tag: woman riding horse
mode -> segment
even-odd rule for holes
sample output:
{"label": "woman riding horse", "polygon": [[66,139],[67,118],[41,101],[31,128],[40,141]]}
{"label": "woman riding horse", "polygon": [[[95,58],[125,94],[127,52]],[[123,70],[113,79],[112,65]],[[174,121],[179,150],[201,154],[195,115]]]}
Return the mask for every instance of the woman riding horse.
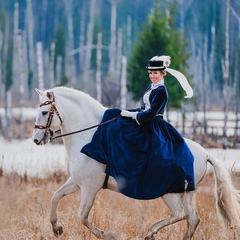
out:
{"label": "woman riding horse", "polygon": [[193,92],[184,75],[177,71],[169,68],[171,61],[169,56],[155,56],[149,60],[147,68],[151,82],[143,96],[143,104],[142,108],[129,110],[111,109],[106,110],[103,117],[102,123],[121,114],[121,117],[107,124],[99,126],[90,143],[89,143],[82,148],[81,152],[102,163],[106,164],[106,173],[115,178],[120,192],[129,197],[137,199],[152,199],[157,198],[167,193],[176,193],[186,191],[190,191],[195,189],[193,166],[194,158],[189,148],[181,135],[173,126],[163,119],[164,112],[168,99],[168,93],[164,83],[164,77],[168,72],[175,76],[187,93],[187,97],[192,97]]}

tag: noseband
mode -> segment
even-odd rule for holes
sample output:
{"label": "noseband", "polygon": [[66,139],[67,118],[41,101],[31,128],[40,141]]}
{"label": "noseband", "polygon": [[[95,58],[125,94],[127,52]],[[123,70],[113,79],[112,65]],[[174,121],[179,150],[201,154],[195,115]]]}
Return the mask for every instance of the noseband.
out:
{"label": "noseband", "polygon": [[36,125],[35,124],[34,129],[45,129],[49,131],[52,139],[53,135],[53,131],[50,129],[52,121],[54,114],[55,111],[62,125],[62,120],[60,115],[56,107],[55,102],[55,97],[53,92],[51,92],[52,96],[52,101],[47,101],[39,105],[41,106],[38,107],[46,106],[44,105],[49,105],[51,104],[49,115],[45,126],[40,125]]}

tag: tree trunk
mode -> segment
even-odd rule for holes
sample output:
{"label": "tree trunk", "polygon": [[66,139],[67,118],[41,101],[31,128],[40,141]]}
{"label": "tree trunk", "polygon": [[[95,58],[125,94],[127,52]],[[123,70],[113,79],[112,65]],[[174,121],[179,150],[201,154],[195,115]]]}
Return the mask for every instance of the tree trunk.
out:
{"label": "tree trunk", "polygon": [[51,45],[50,51],[49,66],[49,82],[50,88],[53,88],[55,86],[54,71],[54,62],[55,46],[55,42],[52,42]]}
{"label": "tree trunk", "polygon": [[111,37],[109,49],[109,62],[108,77],[109,81],[110,81],[114,80],[115,76],[114,75],[115,64],[116,58],[116,14],[117,16],[116,9],[116,0],[111,0],[112,7],[111,12]]}
{"label": "tree trunk", "polygon": [[131,16],[128,16],[127,19],[127,47],[126,54],[127,58],[131,53],[132,45],[132,20]]}
{"label": "tree trunk", "polygon": [[121,97],[120,108],[122,109],[126,109],[127,105],[126,107],[127,103],[126,105],[127,99],[127,90],[126,83],[127,73],[126,75],[127,69],[127,58],[124,56],[122,56],[122,65],[121,82],[121,91],[120,93]]}
{"label": "tree trunk", "polygon": [[101,87],[102,89],[101,80],[101,67],[102,55],[101,51],[102,45],[102,34],[100,33],[98,33],[98,37],[97,50],[97,63],[96,80],[96,91],[97,99],[100,103],[102,99],[102,94]]}
{"label": "tree trunk", "polygon": [[44,82],[43,65],[43,61],[42,48],[42,44],[41,42],[37,42],[36,44],[37,56],[37,67],[38,83],[38,88],[42,90],[44,89]]}
{"label": "tree trunk", "polygon": [[24,66],[23,47],[23,38],[21,34],[19,34],[18,37],[18,60],[19,78],[19,85],[20,99],[19,104],[20,102],[20,116],[19,123],[20,121],[19,128],[19,135],[20,139],[23,139],[24,137],[24,126],[23,111],[25,99],[25,75]]}
{"label": "tree trunk", "polygon": [[[35,61],[34,52],[34,39],[33,41],[34,35],[34,22],[32,6],[32,0],[27,0],[27,15],[26,19],[27,27],[27,36],[28,50],[29,70],[29,74],[33,75],[32,76],[31,79],[28,80],[33,81],[37,78],[34,76],[35,64],[34,66]],[[31,99],[32,93],[32,88],[28,88],[29,90],[29,95]],[[33,83],[30,83],[28,84],[33,85]]]}
{"label": "tree trunk", "polygon": [[19,71],[18,66],[18,41],[19,23],[19,4],[17,1],[14,5],[14,14],[13,33],[13,63],[12,67],[13,79],[13,85],[14,99],[12,100],[15,100],[19,98],[19,80],[18,76]]}
{"label": "tree trunk", "polygon": [[66,67],[67,67],[66,72],[68,74],[66,74],[70,79],[70,83],[72,86],[76,86],[76,71],[74,58],[69,52],[74,49],[74,37],[73,30],[72,11],[72,0],[64,0],[65,7],[66,7],[67,18],[68,28],[67,26],[68,32],[68,37],[67,54],[66,58],[67,62]]}
{"label": "tree trunk", "polygon": [[[82,50],[80,49],[84,49],[85,41],[85,18],[86,18],[84,9],[82,10],[81,11],[81,16],[80,31],[79,48],[80,52],[79,50],[79,67],[80,79],[83,76],[85,64],[85,52],[84,50],[80,51]],[[82,87],[81,84],[80,82],[80,87]]]}
{"label": "tree trunk", "polygon": [[206,114],[207,108],[207,99],[210,94],[209,89],[209,77],[208,70],[209,72],[208,59],[208,50],[207,52],[208,44],[208,39],[207,35],[204,36],[203,49],[203,85],[203,111],[204,119],[203,117],[204,130],[204,134],[207,134],[207,127],[208,129],[207,122],[207,118]]}
{"label": "tree trunk", "polygon": [[3,88],[3,94],[5,102],[5,116],[0,121],[1,126],[0,127],[3,131],[2,135],[9,140],[12,139],[12,107],[11,88],[11,84],[8,82],[12,80],[11,79],[7,79],[7,61],[9,45],[9,22],[7,18],[5,19],[6,23],[4,26],[4,31],[1,31],[1,27],[0,30],[0,83],[4,83]]}
{"label": "tree trunk", "polygon": [[5,110],[7,125],[6,129],[8,130],[5,133],[5,137],[9,140],[11,140],[13,137],[13,133],[12,129],[13,131],[12,120],[12,90],[10,89],[6,91],[6,99]]}
{"label": "tree trunk", "polygon": [[[4,94],[5,92],[4,86],[3,82],[4,84],[3,75],[2,61],[2,57],[0,53],[0,101],[2,99],[3,99]],[[0,28],[0,52],[1,54],[3,47],[3,38],[4,34],[1,30]]]}
{"label": "tree trunk", "polygon": [[117,46],[116,63],[115,78],[114,80],[116,81],[116,85],[119,86],[121,73],[122,59],[122,31],[120,28],[118,31]]}
{"label": "tree trunk", "polygon": [[224,120],[223,133],[223,137],[226,137],[227,135],[227,130],[228,112],[228,87],[229,69],[229,22],[230,4],[230,0],[227,0],[226,5],[226,20],[225,25],[226,23],[225,32],[225,59],[224,78],[224,87],[223,91],[224,103]]}
{"label": "tree trunk", "polygon": [[90,3],[90,20],[88,25],[87,34],[87,44],[85,60],[85,65],[83,77],[83,81],[84,89],[89,92],[89,85],[90,69],[92,50],[93,37],[94,25],[95,7],[96,0],[91,0]]}

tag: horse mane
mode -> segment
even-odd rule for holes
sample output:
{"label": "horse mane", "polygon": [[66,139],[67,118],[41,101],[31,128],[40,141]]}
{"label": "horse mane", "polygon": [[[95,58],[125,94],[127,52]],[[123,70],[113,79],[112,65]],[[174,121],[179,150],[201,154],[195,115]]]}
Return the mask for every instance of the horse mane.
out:
{"label": "horse mane", "polygon": [[90,103],[91,101],[95,106],[97,105],[99,107],[104,107],[100,102],[95,99],[89,94],[79,90],[75,89],[71,87],[61,86],[59,86],[46,91],[50,91],[60,95],[64,97],[64,96],[68,98],[68,99],[72,99],[74,101],[79,100],[84,98],[85,99]]}

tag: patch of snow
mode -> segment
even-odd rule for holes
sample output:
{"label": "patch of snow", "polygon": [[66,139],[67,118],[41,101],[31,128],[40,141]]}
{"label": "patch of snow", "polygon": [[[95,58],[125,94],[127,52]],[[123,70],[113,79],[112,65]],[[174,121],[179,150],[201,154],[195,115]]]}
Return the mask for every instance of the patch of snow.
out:
{"label": "patch of snow", "polygon": [[[23,141],[13,141],[9,142],[0,137],[0,166],[4,173],[16,173],[22,176],[26,175],[32,177],[44,178],[56,172],[67,172],[67,168],[65,160],[66,153],[65,148],[63,144],[49,144],[41,146],[34,145],[31,138]],[[221,160],[228,168],[233,170],[240,171],[240,150],[234,149],[208,149],[209,152],[213,154]]]}
{"label": "patch of snow", "polygon": [[27,175],[31,177],[46,178],[51,174],[55,172],[66,172],[65,155],[66,157],[65,148],[62,144],[51,144],[40,146],[35,145],[31,138],[24,141],[12,141],[10,142],[6,141],[2,138],[0,138],[0,166],[4,173],[16,173],[21,176]]}

